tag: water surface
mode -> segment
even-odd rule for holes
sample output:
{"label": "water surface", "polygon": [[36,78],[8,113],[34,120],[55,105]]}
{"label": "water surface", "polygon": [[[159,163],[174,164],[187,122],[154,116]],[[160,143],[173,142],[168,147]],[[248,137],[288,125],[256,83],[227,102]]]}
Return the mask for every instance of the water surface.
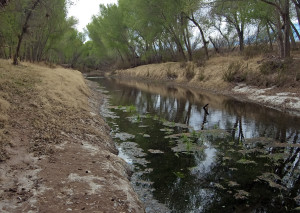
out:
{"label": "water surface", "polygon": [[[121,155],[133,168],[134,172],[132,180],[135,189],[144,203],[147,212],[288,212],[297,208],[300,204],[300,168],[299,164],[300,138],[300,118],[252,103],[241,102],[231,98],[202,91],[183,88],[165,84],[147,83],[104,78],[97,80],[104,89],[108,91],[110,105],[112,114],[106,118],[112,129],[112,135],[117,143]],[[208,115],[202,108],[208,103]]]}

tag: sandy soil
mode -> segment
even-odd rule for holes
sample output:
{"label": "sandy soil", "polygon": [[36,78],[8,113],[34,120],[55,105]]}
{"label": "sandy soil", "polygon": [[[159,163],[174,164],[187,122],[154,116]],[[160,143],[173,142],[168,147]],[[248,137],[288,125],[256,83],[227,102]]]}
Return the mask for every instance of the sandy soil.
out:
{"label": "sandy soil", "polygon": [[1,110],[0,117],[0,160],[0,212],[128,212],[144,212],[143,206],[130,185],[129,178],[130,171],[125,162],[117,156],[117,150],[109,134],[109,128],[97,113],[101,103],[101,95],[97,90],[97,85],[85,81],[80,72],[58,68],[53,69],[25,63],[17,67],[12,66],[9,61],[0,60],[0,106]]}
{"label": "sandy soil", "polygon": [[[264,59],[262,57],[258,57],[246,60],[242,57],[236,56],[218,56],[212,58],[206,62],[205,66],[199,67],[191,62],[185,64],[173,62],[147,65],[125,70],[118,70],[111,73],[106,73],[106,75],[126,79],[130,79],[134,78],[147,81],[158,81],[168,83],[178,84],[182,86],[192,87],[220,94],[228,95],[244,101],[248,101],[258,103],[268,107],[275,108],[279,110],[288,112],[296,115],[300,115],[300,84],[298,80],[292,80],[296,83],[286,81],[285,84],[279,87],[274,86],[268,87],[249,86],[244,83],[225,82],[223,78],[223,73],[227,70],[230,63],[235,62],[241,62],[255,85],[255,79],[265,77],[259,74],[258,68]],[[296,59],[294,64],[299,64],[300,60]],[[299,72],[297,66],[293,72]],[[293,79],[293,73],[289,73]],[[266,78],[274,78],[274,75]],[[262,78],[257,80],[263,82]]]}

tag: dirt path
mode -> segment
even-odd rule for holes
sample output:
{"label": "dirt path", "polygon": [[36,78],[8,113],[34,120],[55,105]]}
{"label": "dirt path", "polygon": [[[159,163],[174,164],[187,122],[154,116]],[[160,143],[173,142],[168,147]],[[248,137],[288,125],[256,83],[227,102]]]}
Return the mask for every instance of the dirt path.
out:
{"label": "dirt path", "polygon": [[132,188],[128,179],[130,172],[125,162],[117,156],[117,150],[109,134],[109,128],[97,113],[101,103],[101,94],[97,93],[96,85],[90,82],[85,82],[81,74],[76,71],[61,69],[50,69],[45,67],[28,64],[16,67],[11,66],[9,62],[1,60],[0,65],[1,84],[0,103],[0,109],[4,103],[8,102],[10,107],[6,112],[1,111],[0,117],[7,117],[0,129],[0,137],[7,139],[0,142],[2,156],[0,166],[0,212],[128,212],[144,212],[142,205]]}

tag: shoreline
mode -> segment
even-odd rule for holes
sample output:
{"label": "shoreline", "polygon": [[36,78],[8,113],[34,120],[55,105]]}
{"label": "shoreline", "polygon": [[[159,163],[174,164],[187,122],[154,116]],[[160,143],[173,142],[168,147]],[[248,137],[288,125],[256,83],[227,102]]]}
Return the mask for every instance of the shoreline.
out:
{"label": "shoreline", "polygon": [[[169,79],[167,75],[169,68],[168,63],[160,65],[160,74],[155,73],[153,76],[149,76],[149,68],[152,65],[147,65],[135,68],[124,70],[118,70],[112,73],[105,73],[104,76],[126,80],[135,80],[149,83],[153,82],[183,87],[186,88],[190,88],[194,90],[200,90],[215,94],[224,95],[243,102],[250,102],[296,116],[300,116],[300,92],[295,89],[291,91],[287,88],[273,87],[264,87],[250,86],[244,83],[231,83],[223,82],[218,85],[217,82],[221,82],[220,78],[215,81],[209,78],[206,82],[198,81],[194,79],[190,80],[180,77],[177,79]],[[184,72],[184,69],[173,71],[179,76],[179,71]]]}

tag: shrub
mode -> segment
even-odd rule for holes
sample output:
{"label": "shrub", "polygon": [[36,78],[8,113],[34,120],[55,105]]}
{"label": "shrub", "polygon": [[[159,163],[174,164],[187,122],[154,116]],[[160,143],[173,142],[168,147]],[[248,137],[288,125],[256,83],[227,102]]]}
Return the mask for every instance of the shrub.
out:
{"label": "shrub", "polygon": [[271,51],[268,45],[266,44],[261,44],[259,45],[249,46],[244,49],[243,54],[246,59],[249,59],[259,55],[267,53]]}
{"label": "shrub", "polygon": [[201,71],[198,76],[198,80],[200,81],[204,81],[205,77],[204,73],[205,72]]}
{"label": "shrub", "polygon": [[198,59],[193,61],[195,62],[195,63],[197,67],[205,67],[206,63],[206,60],[204,59]]}
{"label": "shrub", "polygon": [[175,72],[171,70],[171,66],[169,64],[167,68],[167,73],[166,74],[168,79],[176,79],[178,77],[176,73]]}
{"label": "shrub", "polygon": [[187,67],[186,68],[186,75],[185,75],[188,80],[190,80],[194,78],[195,74],[194,70],[195,66],[194,63],[188,63]]}
{"label": "shrub", "polygon": [[276,73],[280,72],[287,71],[289,67],[293,62],[291,58],[289,59],[281,60],[277,58],[277,59],[268,60],[262,63],[262,64],[259,68],[259,69],[262,74],[267,75]]}
{"label": "shrub", "polygon": [[181,63],[180,61],[180,68],[186,68],[187,66],[187,62],[186,61],[182,61]]}
{"label": "shrub", "polygon": [[223,73],[223,80],[229,82],[243,82],[247,80],[249,72],[251,71],[248,67],[248,63],[247,65],[243,65],[243,63],[239,61],[235,61],[237,62],[231,62],[228,67],[226,71],[224,72]]}

